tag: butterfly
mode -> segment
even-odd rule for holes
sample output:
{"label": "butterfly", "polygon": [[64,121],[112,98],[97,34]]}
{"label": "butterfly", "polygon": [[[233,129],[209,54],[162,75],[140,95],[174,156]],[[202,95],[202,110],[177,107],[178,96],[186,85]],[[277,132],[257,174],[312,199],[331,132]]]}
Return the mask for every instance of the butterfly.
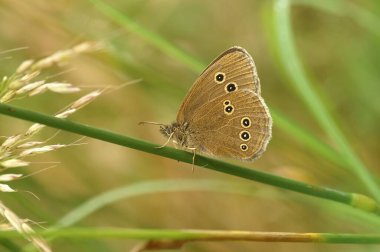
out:
{"label": "butterfly", "polygon": [[261,94],[260,82],[253,59],[247,51],[240,47],[235,46],[225,51],[219,56],[202,72],[186,95],[178,112],[176,121],[168,125],[160,124],[160,132],[168,138],[166,144],[172,139],[174,144],[183,149],[192,150],[195,158],[195,152],[203,153],[211,156],[232,158],[251,161],[260,157],[265,150],[271,138],[272,126],[272,118]]}

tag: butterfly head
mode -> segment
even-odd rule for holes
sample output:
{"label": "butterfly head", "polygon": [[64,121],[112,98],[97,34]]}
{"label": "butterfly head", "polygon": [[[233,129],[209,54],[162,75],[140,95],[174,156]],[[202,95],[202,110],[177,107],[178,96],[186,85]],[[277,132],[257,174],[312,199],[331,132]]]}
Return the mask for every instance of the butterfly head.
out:
{"label": "butterfly head", "polygon": [[168,138],[172,138],[173,142],[181,147],[188,147],[189,134],[190,134],[188,126],[188,123],[183,123],[183,124],[176,122],[173,123],[169,125],[164,125],[160,126],[160,132],[165,136]]}

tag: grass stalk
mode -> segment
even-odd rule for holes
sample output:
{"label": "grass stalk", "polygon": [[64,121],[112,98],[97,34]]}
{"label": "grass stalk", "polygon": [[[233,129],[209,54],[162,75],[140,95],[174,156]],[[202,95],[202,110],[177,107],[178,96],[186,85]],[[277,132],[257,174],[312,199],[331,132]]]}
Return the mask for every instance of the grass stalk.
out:
{"label": "grass stalk", "polygon": [[[266,184],[280,188],[334,201],[349,205],[367,212],[373,212],[380,216],[380,207],[374,200],[366,196],[360,194],[344,192],[324,187],[309,184],[244,167],[211,158],[197,155],[195,159],[195,165],[227,174]],[[42,124],[59,129],[89,137],[130,148],[161,156],[192,164],[192,153],[168,147],[160,148],[156,148],[158,145],[112,132],[82,124],[31,111],[6,104],[0,104],[0,114],[2,114]]]}
{"label": "grass stalk", "polygon": [[[208,230],[186,229],[181,229],[177,230],[173,229],[142,229],[120,228],[69,228],[57,230],[47,230],[38,232],[39,235],[47,238],[51,236],[76,239],[81,238],[90,238],[94,239],[98,238],[131,239],[154,240],[163,242],[174,241],[192,242],[195,241],[243,241],[266,242],[290,242],[340,244],[380,244],[380,234],[355,234],[343,233],[339,234],[331,233],[304,233],[282,232],[262,232],[231,230]],[[7,238],[20,236],[19,232],[5,231],[0,233],[0,237]]]}

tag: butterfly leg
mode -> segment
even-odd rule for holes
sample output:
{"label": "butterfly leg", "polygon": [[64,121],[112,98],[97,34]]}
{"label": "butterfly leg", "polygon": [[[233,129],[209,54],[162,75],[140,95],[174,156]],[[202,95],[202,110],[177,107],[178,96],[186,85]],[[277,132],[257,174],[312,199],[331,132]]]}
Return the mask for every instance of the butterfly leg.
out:
{"label": "butterfly leg", "polygon": [[162,148],[166,146],[168,144],[174,133],[174,132],[170,134],[167,140],[163,145],[155,147],[156,148]]}
{"label": "butterfly leg", "polygon": [[192,173],[194,173],[194,168],[195,160],[196,152],[196,148],[193,147],[189,147],[187,148],[193,152],[192,165]]}

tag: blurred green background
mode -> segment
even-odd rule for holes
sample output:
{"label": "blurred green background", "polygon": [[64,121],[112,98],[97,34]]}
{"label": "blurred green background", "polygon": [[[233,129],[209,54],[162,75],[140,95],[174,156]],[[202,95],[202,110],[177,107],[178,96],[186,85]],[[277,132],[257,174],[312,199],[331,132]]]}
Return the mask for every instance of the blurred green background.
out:
{"label": "blurred green background", "polygon": [[[87,227],[113,227],[206,229],[305,232],[370,232],[376,230],[370,221],[365,222],[335,204],[200,168],[192,174],[190,165],[91,139],[83,139],[86,145],[74,146],[31,158],[33,166],[17,170],[25,174],[32,173],[58,162],[57,166],[33,176],[10,184],[20,193],[1,194],[3,202],[20,216],[35,221],[46,227],[53,225],[64,215],[88,199],[109,190],[136,183],[175,178],[180,185],[184,180],[200,181],[215,180],[250,188],[250,195],[197,189],[186,191],[147,194],[118,201],[95,212],[75,225]],[[183,98],[200,72],[162,51],[134,32],[123,28],[106,16],[89,1],[20,1],[2,0],[0,4],[0,52],[19,47],[27,47],[22,50],[0,54],[0,76],[10,76],[23,60],[45,56],[87,40],[104,42],[105,50],[89,55],[81,55],[60,68],[51,69],[48,77],[54,80],[70,82],[83,88],[82,94],[65,95],[49,93],[11,103],[19,106],[49,114],[53,114],[82,95],[96,88],[107,86],[117,86],[130,81],[141,79],[138,83],[101,96],[91,104],[72,116],[72,120],[161,144],[165,141],[155,126],[137,126],[140,121],[172,122]],[[378,175],[380,142],[379,121],[380,110],[379,87],[380,43],[379,1],[296,1],[292,8],[292,21],[296,48],[315,89],[358,155],[374,175]],[[224,50],[234,45],[243,46],[253,55],[261,81],[262,94],[268,106],[327,144],[334,146],[294,90],[280,62],[275,40],[273,18],[275,1],[200,1],[143,1],[139,0],[119,1],[106,1],[136,23],[160,36],[206,65]],[[309,150],[286,131],[278,126],[274,119],[273,138],[263,156],[255,162],[243,165],[306,182],[352,192],[368,193],[355,174]],[[231,242],[206,242],[188,244],[181,251],[331,251],[377,251],[377,246]],[[52,246],[55,251],[126,251],[138,241],[103,239],[73,240],[57,239]],[[25,131],[31,123],[0,115],[0,136],[7,136]],[[61,132],[49,142],[69,144],[81,136]],[[39,136],[38,140],[50,138],[57,130],[47,128]],[[30,196],[26,191],[35,193],[40,200]]]}

